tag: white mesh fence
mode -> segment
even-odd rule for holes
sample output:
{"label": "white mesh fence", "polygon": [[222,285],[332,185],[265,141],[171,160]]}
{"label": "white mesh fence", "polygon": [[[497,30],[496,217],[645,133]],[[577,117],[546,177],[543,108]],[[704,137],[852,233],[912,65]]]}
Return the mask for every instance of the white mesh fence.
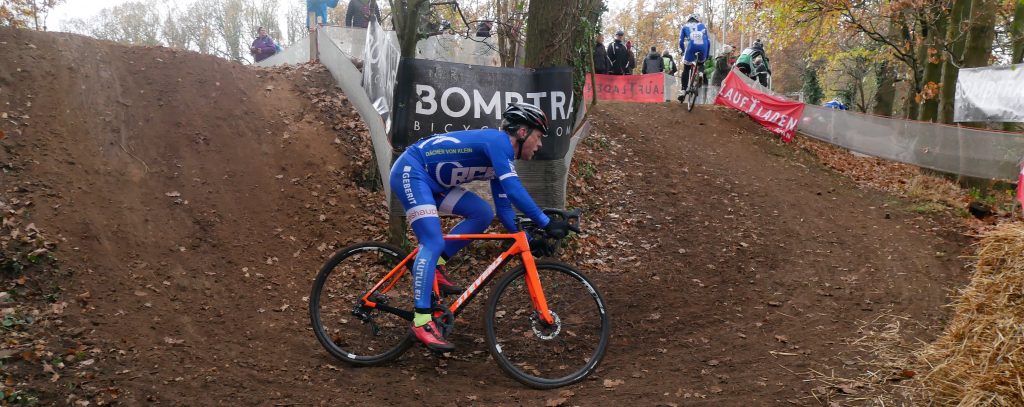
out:
{"label": "white mesh fence", "polygon": [[[807,104],[797,130],[810,137],[860,153],[944,172],[987,179],[1016,180],[1019,173],[1019,164],[1024,154],[1024,134],[985,130],[884,117],[847,111],[840,111]],[[762,87],[743,75],[738,75],[750,86],[768,94],[779,95]]]}

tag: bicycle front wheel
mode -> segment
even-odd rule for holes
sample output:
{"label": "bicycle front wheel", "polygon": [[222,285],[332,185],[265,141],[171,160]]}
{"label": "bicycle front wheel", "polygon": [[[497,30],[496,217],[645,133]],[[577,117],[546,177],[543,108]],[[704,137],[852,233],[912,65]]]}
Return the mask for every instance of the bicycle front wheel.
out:
{"label": "bicycle front wheel", "polygon": [[362,297],[406,257],[406,252],[389,245],[369,242],[350,246],[335,253],[322,268],[315,279],[309,301],[311,324],[318,340],[330,354],[350,364],[367,366],[381,364],[401,356],[412,344],[409,332],[413,301],[411,271],[406,271],[390,279],[382,287],[370,294],[370,300],[379,305],[374,308],[363,305]]}
{"label": "bicycle front wheel", "polygon": [[568,265],[552,262],[537,262],[536,266],[548,307],[555,318],[555,323],[550,327],[540,321],[532,304],[526,281],[526,269],[521,266],[508,274],[497,284],[491,295],[484,317],[486,339],[489,351],[502,369],[515,379],[533,388],[548,389],[568,385],[584,379],[594,371],[603,357],[608,344],[610,332],[609,320],[604,302],[594,285],[584,276]]}

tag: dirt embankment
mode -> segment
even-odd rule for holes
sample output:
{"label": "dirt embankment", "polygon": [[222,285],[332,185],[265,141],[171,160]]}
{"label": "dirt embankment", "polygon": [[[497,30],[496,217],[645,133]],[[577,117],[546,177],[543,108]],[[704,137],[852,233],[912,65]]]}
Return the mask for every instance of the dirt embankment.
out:
{"label": "dirt embankment", "polygon": [[[63,370],[55,366],[60,381],[87,387],[83,390],[57,390],[41,396],[46,400],[72,393],[80,397],[108,393],[131,405],[147,400],[189,404],[206,394],[229,401],[227,394],[200,389],[246,389],[267,397],[248,373],[293,363],[278,355],[283,340],[273,338],[283,330],[301,332],[302,295],[327,246],[349,239],[337,225],[366,216],[353,180],[349,155],[360,129],[337,125],[309,102],[315,92],[326,99],[330,83],[318,69],[277,72],[255,70],[209,56],[163,48],[131,48],[72,35],[0,30],[0,108],[8,117],[1,127],[7,136],[0,144],[4,198],[35,201],[27,215],[58,243],[60,302],[69,304],[62,314],[48,317],[54,335],[40,343],[11,343],[12,349],[33,351],[21,373],[42,374],[41,362],[78,353]],[[96,361],[85,368],[78,365],[85,357]],[[342,108],[346,104],[336,97],[331,101]],[[313,345],[301,333],[295,339]]]}
{"label": "dirt embankment", "polygon": [[[131,48],[71,35],[0,30],[0,112],[10,113],[0,126],[7,136],[0,144],[2,200],[33,201],[26,216],[56,242],[60,270],[28,279],[61,287],[50,299],[62,309],[44,308],[35,323],[5,332],[3,376],[6,388],[34,392],[44,403],[115,402],[127,405],[315,405],[319,404],[416,405],[538,405],[565,396],[569,405],[817,405],[812,369],[858,370],[860,352],[844,340],[857,336],[861,322],[883,313],[906,315],[923,327],[906,335],[930,339],[942,318],[947,292],[964,278],[959,255],[965,242],[941,222],[909,212],[898,198],[860,188],[791,148],[774,142],[736,112],[707,108],[688,115],[679,104],[603,106],[596,114],[596,135],[582,146],[573,174],[570,204],[587,208],[586,235],[570,259],[593,277],[606,296],[613,320],[613,343],[599,372],[564,394],[529,390],[503,376],[484,351],[478,322],[469,321],[456,332],[457,356],[440,361],[415,349],[393,365],[354,369],[329,358],[309,332],[304,296],[317,269],[333,248],[377,236],[385,225],[378,195],[357,187],[368,149],[364,133],[322,69],[308,67],[285,72],[250,69],[212,57],[161,48]],[[5,276],[3,290],[25,290]],[[29,298],[3,307],[35,307]]]}

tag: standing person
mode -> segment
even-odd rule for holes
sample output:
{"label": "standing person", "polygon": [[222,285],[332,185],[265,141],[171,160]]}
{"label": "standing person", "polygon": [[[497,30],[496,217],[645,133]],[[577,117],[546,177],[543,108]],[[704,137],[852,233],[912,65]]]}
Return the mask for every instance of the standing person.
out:
{"label": "standing person", "polygon": [[726,76],[731,69],[731,62],[733,59],[733,48],[729,45],[725,45],[722,51],[715,59],[715,69],[714,73],[711,77],[711,86],[720,86]]}
{"label": "standing person", "polygon": [[[312,24],[316,22],[320,25],[324,25],[328,24],[328,13],[327,9],[336,7],[338,0],[307,0],[307,18],[306,27],[308,28],[312,27]],[[310,20],[311,16],[314,20]]]}
{"label": "standing person", "polygon": [[710,85],[710,83],[712,80],[712,76],[715,71],[715,64],[714,59],[708,57],[705,61],[703,66],[704,80],[703,84],[705,87]]}
{"label": "standing person", "polygon": [[663,64],[663,72],[674,76],[677,71],[677,66],[672,56],[667,49],[665,50],[662,56]]}
{"label": "standing person", "polygon": [[346,13],[345,22],[345,27],[367,28],[370,20],[371,16],[375,16],[379,22],[381,20],[380,11],[375,1],[371,0],[350,0]]}
{"label": "standing person", "polygon": [[446,277],[438,259],[447,259],[468,244],[468,240],[444,240],[438,213],[458,214],[465,218],[451,230],[451,234],[477,234],[487,229],[496,214],[489,203],[458,184],[479,180],[489,180],[498,219],[509,232],[518,231],[513,205],[545,230],[556,233],[568,231],[568,223],[563,220],[552,220],[542,212],[521,184],[513,164],[514,159],[531,160],[542,145],[542,138],[547,134],[549,122],[544,112],[536,106],[528,103],[513,103],[505,109],[500,129],[486,129],[457,131],[426,138],[408,147],[396,161],[390,173],[389,183],[406,212],[408,222],[416,237],[419,250],[412,265],[415,309],[411,330],[413,336],[433,351],[446,352],[454,350],[455,346],[446,340],[432,318],[432,288],[436,277],[439,290],[448,293],[459,293],[464,289],[454,286]]}
{"label": "standing person", "polygon": [[612,66],[611,60],[609,59],[608,52],[603,43],[603,35],[599,33],[596,37],[596,41],[593,52],[594,64],[594,70],[596,74],[609,74]]}
{"label": "standing person", "polygon": [[689,79],[692,69],[699,69],[708,55],[711,44],[711,39],[704,24],[700,22],[697,14],[692,14],[687,18],[687,22],[682,28],[680,33],[679,46],[683,54],[682,60],[684,65],[684,69],[681,80],[683,93],[677,98],[682,102],[685,96],[685,91],[689,84]]}
{"label": "standing person", "polygon": [[611,62],[611,65],[609,73],[613,75],[624,75],[629,62],[629,51],[623,42],[624,35],[624,31],[620,30],[616,32],[614,41],[607,47],[607,54]]}
{"label": "standing person", "polygon": [[257,31],[258,35],[251,45],[250,48],[250,52],[254,58],[254,62],[260,62],[275,54],[278,50],[278,48],[272,39],[267,35],[267,31],[262,27],[259,27]]}
{"label": "standing person", "polygon": [[644,60],[642,70],[642,74],[655,73],[664,71],[664,63],[660,54],[657,52],[656,47],[652,46],[650,49],[650,52]]}
{"label": "standing person", "polygon": [[625,70],[625,75],[632,75],[636,65],[635,55],[632,50],[632,45],[631,41],[626,41],[626,46],[628,58],[628,63]]}

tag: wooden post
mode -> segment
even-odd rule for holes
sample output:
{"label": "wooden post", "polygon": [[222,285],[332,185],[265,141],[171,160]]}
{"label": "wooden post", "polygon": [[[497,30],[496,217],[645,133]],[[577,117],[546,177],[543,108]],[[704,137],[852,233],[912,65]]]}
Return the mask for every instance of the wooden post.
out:
{"label": "wooden post", "polygon": [[309,26],[307,28],[309,32],[309,44],[310,48],[309,53],[309,62],[318,62],[318,25],[317,17],[315,12],[309,12],[307,21],[309,22]]}

